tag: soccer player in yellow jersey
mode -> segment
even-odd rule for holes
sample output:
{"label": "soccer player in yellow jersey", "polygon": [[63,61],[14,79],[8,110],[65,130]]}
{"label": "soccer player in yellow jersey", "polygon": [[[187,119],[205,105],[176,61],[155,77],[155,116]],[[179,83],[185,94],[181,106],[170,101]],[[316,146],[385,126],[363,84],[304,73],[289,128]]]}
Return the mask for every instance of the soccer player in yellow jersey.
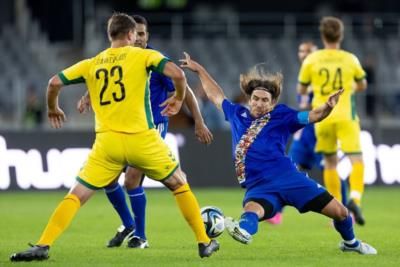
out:
{"label": "soccer player in yellow jersey", "polygon": [[309,55],[302,64],[299,75],[298,93],[307,95],[307,88],[311,85],[314,95],[312,106],[317,107],[326,101],[331,93],[343,88],[344,92],[333,112],[323,121],[315,125],[316,139],[317,137],[316,151],[324,154],[324,181],[327,189],[336,199],[341,200],[340,179],[337,172],[337,155],[338,143],[343,152],[351,159],[352,169],[350,176],[350,200],[347,206],[353,212],[356,222],[361,225],[366,224],[360,209],[361,201],[364,190],[364,169],[360,141],[360,124],[355,108],[354,93],[362,91],[366,89],[365,73],[356,56],[340,48],[343,37],[344,26],[340,19],[333,17],[325,17],[321,20],[320,27],[321,37],[325,47]]}
{"label": "soccer player in yellow jersey", "polygon": [[[130,248],[138,248],[140,249],[149,248],[149,244],[146,234],[146,207],[147,203],[145,190],[142,185],[144,180],[144,176],[142,171],[127,165],[125,172],[124,186],[127,194],[130,201],[133,218],[128,206],[123,188],[119,185],[117,180],[113,183],[104,188],[107,197],[118,214],[122,223],[114,237],[108,242],[107,247],[112,248],[121,246],[124,240],[128,240],[127,245]],[[153,121],[162,138],[165,139],[168,130],[169,118],[160,114],[164,108],[160,106],[175,89],[171,79],[161,73],[155,72],[151,72],[149,81],[150,99]],[[213,136],[204,123],[197,101],[192,90],[188,86],[184,102],[193,116],[196,136],[200,142],[208,144],[212,142]],[[133,15],[136,25],[136,35],[135,46],[148,49],[153,49],[148,44],[149,35],[148,28],[148,22],[143,16],[137,15]],[[78,109],[81,113],[90,109],[90,99],[87,92],[78,103]]]}
{"label": "soccer player in yellow jersey", "polygon": [[96,139],[87,160],[77,176],[77,182],[55,210],[38,242],[28,250],[11,255],[10,261],[27,261],[48,259],[49,248],[68,226],[81,206],[91,197],[96,190],[105,187],[113,181],[127,164],[134,166],[143,171],[148,177],[161,182],[173,192],[180,210],[196,236],[200,257],[207,257],[220,248],[218,242],[209,238],[206,234],[198,203],[187,182],[185,176],[172,153],[154,128],[150,108],[148,81],[149,70],[161,72],[172,79],[176,89],[174,94],[163,103],[164,109],[162,113],[166,115],[175,115],[180,109],[185,95],[186,79],[182,70],[157,51],[133,47],[135,39],[135,22],[131,16],[121,13],[116,13],[108,20],[108,35],[112,46],[92,58],[81,61],[51,78],[47,89],[47,104],[49,120],[53,128],[61,128],[65,120],[65,115],[58,104],[58,96],[62,86],[75,83],[84,80],[88,88],[96,122]]}

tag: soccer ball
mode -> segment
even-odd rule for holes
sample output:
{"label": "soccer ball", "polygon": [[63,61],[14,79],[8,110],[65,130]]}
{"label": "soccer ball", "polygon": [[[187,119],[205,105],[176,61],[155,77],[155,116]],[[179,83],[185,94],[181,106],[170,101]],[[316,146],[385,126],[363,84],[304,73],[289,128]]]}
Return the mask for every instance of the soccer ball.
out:
{"label": "soccer ball", "polygon": [[224,216],[222,210],[216,207],[212,206],[207,206],[202,208],[201,209],[201,214],[205,227],[207,235],[211,238],[213,238],[217,237],[222,234],[225,228],[224,221]]}

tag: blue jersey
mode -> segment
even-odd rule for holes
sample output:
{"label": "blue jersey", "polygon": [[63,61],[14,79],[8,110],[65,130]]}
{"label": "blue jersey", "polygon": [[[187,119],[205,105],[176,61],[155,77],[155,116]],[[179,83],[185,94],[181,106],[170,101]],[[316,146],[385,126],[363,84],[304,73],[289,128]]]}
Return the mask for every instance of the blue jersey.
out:
{"label": "blue jersey", "polygon": [[[323,168],[322,163],[322,154],[314,152],[316,140],[314,129],[314,124],[309,124],[304,129],[297,131],[294,135],[293,140],[288,153],[290,157],[294,162],[296,164],[300,166],[304,169],[311,170],[315,166],[321,169]],[[301,109],[310,109],[313,96],[313,92],[311,92],[306,95],[297,95],[298,104]]]}
{"label": "blue jersey", "polygon": [[322,162],[322,154],[314,152],[316,141],[316,139],[314,130],[314,126],[315,125],[311,124],[306,126],[302,129],[296,132],[293,136],[293,140],[288,152],[289,157],[291,158],[293,162],[302,168],[306,170],[311,170],[315,166],[320,169],[324,168],[323,167]]}
{"label": "blue jersey", "polygon": [[285,154],[286,145],[290,136],[295,132],[308,124],[308,111],[299,112],[281,104],[276,106],[273,111],[258,119],[254,119],[247,108],[241,105],[232,103],[225,99],[222,104],[225,118],[231,125],[233,158],[235,162],[236,173],[240,183],[244,187],[249,188],[261,181],[274,184],[285,183],[285,174],[297,170],[295,165]]}
{"label": "blue jersey", "polygon": [[[168,122],[168,117],[161,115],[161,111],[165,108],[158,106],[162,103],[168,98],[168,93],[175,91],[174,86],[170,78],[160,73],[156,72],[152,72],[150,76],[150,98],[153,117],[154,124],[159,124],[163,122]],[[147,49],[153,49],[149,46],[146,46]]]}
{"label": "blue jersey", "polygon": [[313,98],[313,92],[309,92],[307,95],[297,94],[297,102],[299,106],[301,109],[305,109],[304,107],[308,107],[306,109],[311,109],[311,105]]}

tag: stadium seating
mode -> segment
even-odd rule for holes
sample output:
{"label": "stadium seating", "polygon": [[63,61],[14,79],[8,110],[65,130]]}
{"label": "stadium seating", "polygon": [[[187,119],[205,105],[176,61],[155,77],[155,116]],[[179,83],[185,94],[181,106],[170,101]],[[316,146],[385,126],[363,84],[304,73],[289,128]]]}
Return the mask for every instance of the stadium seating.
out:
{"label": "stadium seating", "polygon": [[[101,27],[88,22],[86,26],[86,32],[90,32],[90,38],[86,38],[81,49],[77,49],[71,44],[50,43],[46,35],[40,31],[38,23],[31,19],[27,22],[27,29],[23,32],[19,31],[15,25],[5,25],[0,30],[0,94],[8,96],[0,99],[0,124],[2,128],[21,127],[21,115],[24,111],[26,90],[30,85],[34,84],[40,96],[44,100],[45,88],[50,75],[57,72],[80,58],[93,56],[97,50],[109,46]],[[257,35],[234,36],[214,34],[209,36],[205,35],[192,36],[175,39],[171,36],[167,38],[162,35],[151,35],[150,45],[163,52],[176,62],[182,55],[182,51],[187,51],[196,59],[206,66],[210,73],[214,75],[225,91],[228,97],[233,98],[239,93],[239,74],[244,72],[256,63],[265,63],[268,69],[282,71],[285,77],[284,82],[284,90],[280,100],[295,106],[295,89],[299,64],[297,60],[297,45],[305,36],[285,34],[279,36]],[[374,60],[375,81],[379,81],[373,92],[373,97],[380,96],[376,100],[380,114],[384,118],[393,118],[400,113],[399,103],[400,99],[400,56],[399,37],[393,34],[382,37],[374,35],[360,37],[356,35],[348,34],[343,44],[344,48],[356,54],[362,62],[370,55]],[[84,92],[84,85],[77,90],[69,90],[63,95],[61,104],[69,116],[75,118],[66,126],[73,128],[90,128],[93,122],[92,116],[80,116],[75,110],[75,103]],[[356,97],[359,103],[358,111],[364,122],[368,122],[366,108],[365,93]],[[197,84],[193,75],[188,75],[190,84]],[[313,35],[312,39],[319,43],[318,36]],[[299,31],[305,31],[300,26]]]}

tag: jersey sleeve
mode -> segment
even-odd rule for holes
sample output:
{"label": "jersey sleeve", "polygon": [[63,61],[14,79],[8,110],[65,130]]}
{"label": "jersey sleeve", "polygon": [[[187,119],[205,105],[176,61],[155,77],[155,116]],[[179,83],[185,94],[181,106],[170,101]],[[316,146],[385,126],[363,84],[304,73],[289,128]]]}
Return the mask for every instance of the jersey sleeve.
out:
{"label": "jersey sleeve", "polygon": [[288,129],[290,133],[293,133],[302,128],[308,124],[309,124],[308,120],[309,112],[307,111],[298,111],[290,108],[286,106],[286,110],[285,112],[286,114],[285,119],[287,123]]}
{"label": "jersey sleeve", "polygon": [[233,103],[226,99],[224,99],[222,103],[222,109],[224,113],[226,122],[227,121],[230,121],[233,117],[234,116],[237,105],[233,104]]}
{"label": "jersey sleeve", "polygon": [[146,51],[148,54],[146,60],[146,67],[151,70],[162,74],[166,63],[170,61],[170,59],[166,57],[159,52],[151,49],[146,49]]}
{"label": "jersey sleeve", "polygon": [[90,59],[86,59],[77,63],[58,73],[58,76],[62,81],[64,85],[68,85],[72,84],[83,83],[85,82],[85,77],[87,77],[87,74],[89,70],[90,64]]}
{"label": "jersey sleeve", "polygon": [[309,58],[311,57],[307,57],[302,64],[300,69],[298,78],[298,82],[303,85],[308,86],[311,84],[311,66]]}
{"label": "jersey sleeve", "polygon": [[361,65],[357,57],[355,56],[353,56],[353,62],[355,67],[355,71],[354,80],[356,81],[360,81],[366,78],[366,74]]}

